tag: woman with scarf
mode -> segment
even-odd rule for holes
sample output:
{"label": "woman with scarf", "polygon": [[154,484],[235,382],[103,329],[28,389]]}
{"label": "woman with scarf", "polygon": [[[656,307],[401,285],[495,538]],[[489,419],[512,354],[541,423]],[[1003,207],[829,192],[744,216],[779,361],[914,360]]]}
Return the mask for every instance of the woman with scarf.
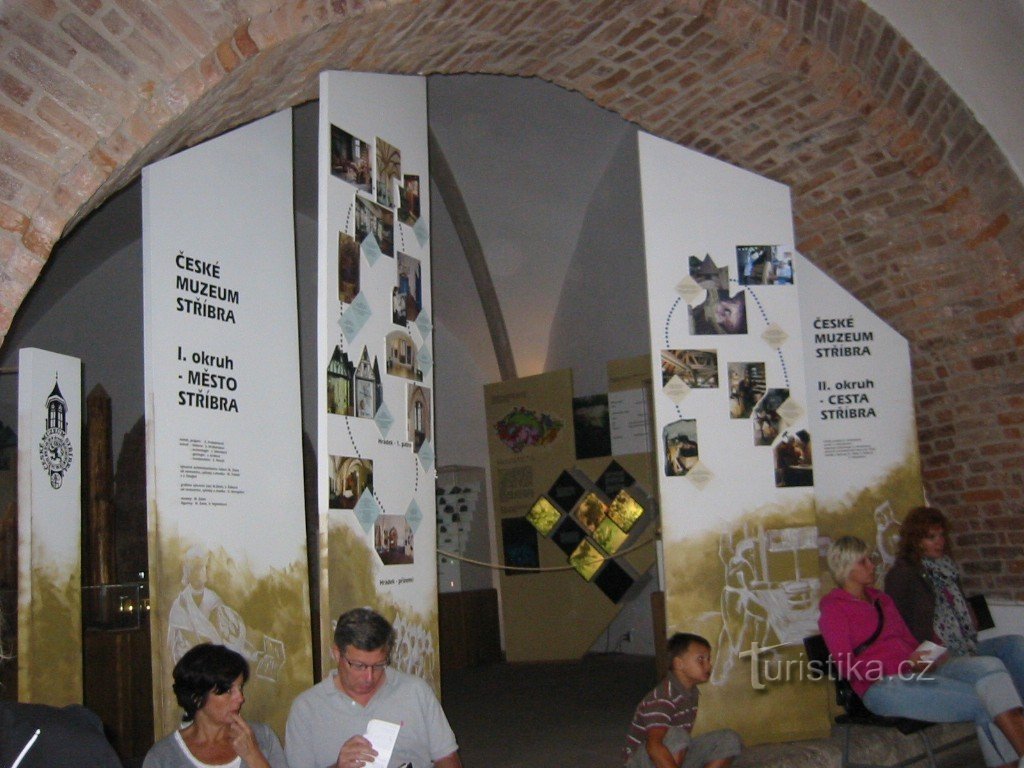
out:
{"label": "woman with scarf", "polygon": [[945,647],[950,657],[977,656],[994,656],[1003,662],[1020,693],[1024,698],[1024,636],[1006,635],[984,639],[978,639],[976,618],[963,592],[959,569],[950,553],[948,520],[940,510],[927,506],[910,509],[901,525],[898,559],[885,576],[885,591],[893,600],[912,634],[918,641],[931,640]]}

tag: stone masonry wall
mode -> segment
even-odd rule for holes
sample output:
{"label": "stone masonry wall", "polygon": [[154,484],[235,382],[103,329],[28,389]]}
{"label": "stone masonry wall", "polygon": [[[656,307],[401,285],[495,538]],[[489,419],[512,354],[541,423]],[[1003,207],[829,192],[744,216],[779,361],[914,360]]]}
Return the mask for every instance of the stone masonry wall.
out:
{"label": "stone masonry wall", "polygon": [[265,114],[317,97],[317,73],[325,68],[418,74],[480,72],[539,77],[580,93],[653,133],[792,186],[799,249],[907,337],[912,347],[921,450],[929,499],[956,519],[958,553],[972,589],[1024,598],[1024,476],[1021,431],[1024,424],[1024,279],[1020,259],[1024,237],[1024,189],[1004,158],[958,97],[887,23],[858,0],[498,0],[390,0],[160,0],[9,0],[0,12],[0,331],[5,331],[59,238],[106,198],[137,175],[143,165]]}

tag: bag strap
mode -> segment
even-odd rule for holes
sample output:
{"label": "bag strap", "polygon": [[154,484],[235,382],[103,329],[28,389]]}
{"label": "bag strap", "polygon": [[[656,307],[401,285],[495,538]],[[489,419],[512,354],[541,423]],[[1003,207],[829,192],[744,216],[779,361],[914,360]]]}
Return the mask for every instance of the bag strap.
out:
{"label": "bag strap", "polygon": [[875,642],[881,633],[884,625],[884,617],[882,608],[879,599],[875,599],[874,605],[878,618],[878,623],[874,631],[868,639],[853,649],[853,655],[857,656],[864,652],[871,644]]}

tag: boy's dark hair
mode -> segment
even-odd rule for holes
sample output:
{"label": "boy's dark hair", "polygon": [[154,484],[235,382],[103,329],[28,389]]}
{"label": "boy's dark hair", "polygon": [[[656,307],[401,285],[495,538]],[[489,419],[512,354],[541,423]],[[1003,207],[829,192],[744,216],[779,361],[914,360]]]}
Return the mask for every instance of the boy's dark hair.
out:
{"label": "boy's dark hair", "polygon": [[668,639],[667,648],[669,659],[673,659],[683,654],[688,651],[691,645],[698,644],[710,650],[712,645],[703,637],[692,633],[675,633]]}

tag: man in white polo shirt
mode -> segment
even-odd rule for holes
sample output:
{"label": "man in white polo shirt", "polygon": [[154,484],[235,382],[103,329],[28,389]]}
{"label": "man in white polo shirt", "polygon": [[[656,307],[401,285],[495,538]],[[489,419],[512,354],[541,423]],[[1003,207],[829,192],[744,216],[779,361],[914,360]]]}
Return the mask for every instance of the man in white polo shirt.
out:
{"label": "man in white polo shirt", "polygon": [[290,768],[359,768],[373,761],[378,752],[365,736],[370,720],[378,720],[400,726],[388,768],[430,768],[461,768],[457,742],[433,690],[422,679],[388,667],[395,631],[383,616],[367,608],[358,608],[339,616],[331,652],[337,669],[322,681],[298,696],[292,706],[286,726],[285,751]]}

